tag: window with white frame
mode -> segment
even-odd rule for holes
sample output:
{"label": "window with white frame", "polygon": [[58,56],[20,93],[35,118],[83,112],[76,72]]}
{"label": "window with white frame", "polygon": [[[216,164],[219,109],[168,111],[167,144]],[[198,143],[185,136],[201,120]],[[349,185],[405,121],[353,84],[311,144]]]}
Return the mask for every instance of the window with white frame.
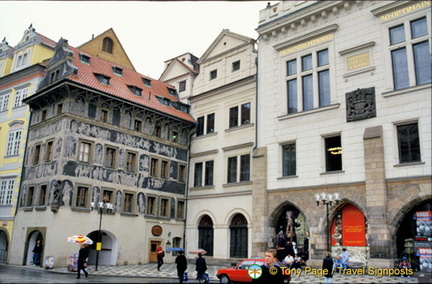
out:
{"label": "window with white frame", "polygon": [[242,104],[239,106],[235,106],[230,108],[229,113],[229,128],[236,127],[240,125],[249,124],[250,122],[251,116],[250,112],[251,108],[251,103],[249,102],[247,103]]}
{"label": "window with white frame", "polygon": [[12,203],[12,199],[15,182],[15,178],[4,178],[6,179],[1,179],[0,188],[0,205],[9,205]]}
{"label": "window with white frame", "polygon": [[322,107],[330,105],[331,101],[330,84],[330,74],[329,53],[328,49],[324,49],[291,59],[286,62],[286,77],[285,77],[287,92],[287,113],[289,114],[310,110],[314,108]]}
{"label": "window with white frame", "polygon": [[399,154],[399,163],[406,163],[421,162],[420,140],[419,137],[418,123],[408,123],[410,124],[398,125],[397,128],[398,150]]}
{"label": "window with white frame", "polygon": [[9,97],[10,96],[9,93],[7,94],[0,95],[0,111],[6,111],[8,109]]}
{"label": "window with white frame", "polygon": [[87,141],[80,141],[79,143],[78,160],[81,162],[90,163],[92,152],[92,143]]}
{"label": "window with white frame", "polygon": [[16,66],[16,68],[22,68],[27,66],[28,64],[28,59],[29,55],[28,52],[24,52],[19,55],[18,56]]}
{"label": "window with white frame", "polygon": [[228,158],[227,175],[227,182],[230,183],[234,183],[239,181],[241,182],[250,180],[250,155],[248,154],[246,155],[236,156]]}
{"label": "window with white frame", "polygon": [[205,116],[198,117],[197,120],[196,132],[196,136],[200,136],[206,134],[213,133],[215,130],[215,113],[212,113]]}
{"label": "window with white frame", "polygon": [[28,88],[24,88],[24,89],[17,90],[15,94],[14,107],[18,107],[22,105],[24,105],[23,104],[22,100],[26,98],[28,93]]}
{"label": "window with white frame", "polygon": [[22,130],[13,130],[15,131],[10,131],[8,134],[8,138],[6,152],[6,156],[18,155],[20,147],[21,137]]}
{"label": "window with white frame", "polygon": [[198,187],[207,186],[213,185],[214,165],[214,161],[205,161],[207,162],[203,162],[195,163],[194,180],[194,187]]}
{"label": "window with white frame", "polygon": [[418,19],[407,21],[401,24],[389,28],[390,51],[391,55],[393,76],[393,86],[395,90],[406,88],[417,85],[425,84],[431,82],[431,67],[428,26],[426,16]]}

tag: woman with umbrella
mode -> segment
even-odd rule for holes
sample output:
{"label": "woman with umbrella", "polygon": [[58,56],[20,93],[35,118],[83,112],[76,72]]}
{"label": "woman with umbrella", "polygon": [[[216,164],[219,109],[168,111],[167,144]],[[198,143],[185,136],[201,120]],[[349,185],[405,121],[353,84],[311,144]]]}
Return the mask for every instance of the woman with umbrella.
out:
{"label": "woman with umbrella", "polygon": [[88,273],[86,269],[86,267],[87,259],[89,255],[89,251],[88,244],[83,244],[82,243],[81,248],[79,251],[78,261],[78,265],[77,274],[78,272],[77,279],[81,278],[80,277],[80,271],[83,270],[85,274],[85,278],[89,277],[88,276]]}

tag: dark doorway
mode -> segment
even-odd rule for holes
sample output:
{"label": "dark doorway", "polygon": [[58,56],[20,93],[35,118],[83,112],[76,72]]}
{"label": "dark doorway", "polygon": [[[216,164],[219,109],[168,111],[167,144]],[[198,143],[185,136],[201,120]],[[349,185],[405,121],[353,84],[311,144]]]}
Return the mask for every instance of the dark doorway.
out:
{"label": "dark doorway", "polygon": [[207,252],[207,256],[213,256],[213,241],[214,237],[213,226],[213,222],[211,218],[207,215],[204,215],[201,219],[199,225],[198,224],[199,240],[199,248],[203,249]]}
{"label": "dark doorway", "polygon": [[247,221],[245,217],[241,214],[236,214],[233,218],[231,222],[230,229],[230,257],[239,258],[246,258],[248,253],[248,248],[247,250],[248,242],[248,236]]}

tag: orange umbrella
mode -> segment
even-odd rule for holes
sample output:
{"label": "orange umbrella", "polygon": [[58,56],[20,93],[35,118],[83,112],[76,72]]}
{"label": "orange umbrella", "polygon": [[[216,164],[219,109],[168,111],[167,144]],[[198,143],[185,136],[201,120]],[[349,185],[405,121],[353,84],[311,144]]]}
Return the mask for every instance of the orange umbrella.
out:
{"label": "orange umbrella", "polygon": [[86,236],[78,234],[79,235],[74,235],[67,238],[67,242],[82,244],[93,244],[93,241],[89,238]]}

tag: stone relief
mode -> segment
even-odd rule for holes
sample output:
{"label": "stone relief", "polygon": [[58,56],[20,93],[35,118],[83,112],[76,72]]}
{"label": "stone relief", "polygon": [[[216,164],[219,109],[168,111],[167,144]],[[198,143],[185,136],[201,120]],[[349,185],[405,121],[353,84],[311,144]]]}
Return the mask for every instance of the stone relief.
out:
{"label": "stone relief", "polygon": [[54,150],[54,154],[53,159],[59,159],[61,156],[62,139],[63,138],[58,138],[55,143]]}
{"label": "stone relief", "polygon": [[138,193],[137,203],[138,213],[144,214],[145,212],[145,197],[144,193],[140,192],[141,193]]}
{"label": "stone relief", "polygon": [[66,138],[66,144],[64,154],[65,158],[73,158],[75,155],[76,145],[77,143],[75,138],[70,136],[69,136],[67,137]]}
{"label": "stone relief", "polygon": [[118,190],[116,193],[115,210],[116,212],[120,213],[121,211],[122,194],[122,191]]}
{"label": "stone relief", "polygon": [[72,205],[73,186],[72,182],[70,181],[63,181],[62,183],[63,187],[62,192],[62,205],[64,205],[66,207],[71,207]]}
{"label": "stone relief", "polygon": [[352,92],[346,93],[346,112],[347,122],[365,119],[373,117],[376,117],[375,89],[374,87],[373,87],[370,88],[358,89]]}
{"label": "stone relief", "polygon": [[29,133],[29,141],[32,141],[40,139],[44,139],[52,135],[60,133],[62,130],[62,125],[61,121],[56,121],[40,128],[34,130]]}
{"label": "stone relief", "polygon": [[103,164],[103,148],[102,144],[98,143],[97,143],[95,147],[94,158],[94,163],[97,164]]}

